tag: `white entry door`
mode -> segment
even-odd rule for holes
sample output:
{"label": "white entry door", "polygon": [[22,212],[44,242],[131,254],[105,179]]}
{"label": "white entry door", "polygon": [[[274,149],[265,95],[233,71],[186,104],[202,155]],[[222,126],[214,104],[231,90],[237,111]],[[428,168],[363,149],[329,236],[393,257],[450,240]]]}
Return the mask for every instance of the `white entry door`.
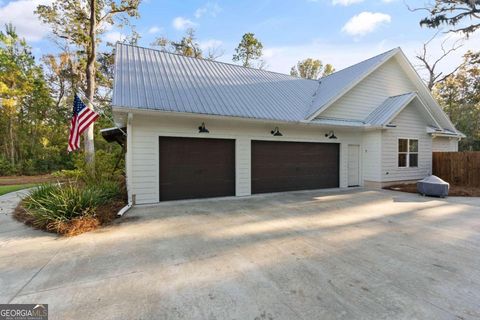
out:
{"label": "white entry door", "polygon": [[354,186],[359,186],[360,184],[360,177],[359,173],[360,169],[360,158],[359,160],[360,153],[360,149],[359,145],[348,145],[348,185],[349,187]]}

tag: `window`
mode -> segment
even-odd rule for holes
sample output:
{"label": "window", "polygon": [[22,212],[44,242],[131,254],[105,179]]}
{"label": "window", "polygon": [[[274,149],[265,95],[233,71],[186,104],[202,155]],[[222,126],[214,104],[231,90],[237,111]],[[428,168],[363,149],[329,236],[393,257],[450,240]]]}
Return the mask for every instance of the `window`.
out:
{"label": "window", "polygon": [[418,139],[398,139],[398,167],[418,167]]}

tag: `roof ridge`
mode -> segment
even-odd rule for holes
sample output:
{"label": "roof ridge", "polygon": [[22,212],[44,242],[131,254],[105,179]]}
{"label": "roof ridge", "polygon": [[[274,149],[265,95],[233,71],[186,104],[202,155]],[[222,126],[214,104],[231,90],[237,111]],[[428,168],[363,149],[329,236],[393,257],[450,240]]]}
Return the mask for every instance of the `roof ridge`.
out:
{"label": "roof ridge", "polygon": [[244,69],[253,70],[259,72],[261,72],[281,75],[296,79],[312,81],[319,81],[319,79],[311,79],[294,76],[284,73],[267,70],[260,69],[251,67],[247,67],[237,64],[220,61],[208,59],[192,57],[183,55],[182,54],[163,51],[159,49],[152,48],[124,43],[117,41],[116,46],[120,45],[133,47],[141,49],[155,51],[163,54],[172,55],[178,56],[183,58],[209,62],[227,65]]}
{"label": "roof ridge", "polygon": [[347,70],[360,64],[376,58],[380,56],[384,55],[393,51],[399,50],[400,48],[401,47],[396,47],[394,48],[393,48],[384,52],[371,57],[363,60],[344,68],[334,72],[319,79],[318,80],[320,81],[327,78],[331,76]]}

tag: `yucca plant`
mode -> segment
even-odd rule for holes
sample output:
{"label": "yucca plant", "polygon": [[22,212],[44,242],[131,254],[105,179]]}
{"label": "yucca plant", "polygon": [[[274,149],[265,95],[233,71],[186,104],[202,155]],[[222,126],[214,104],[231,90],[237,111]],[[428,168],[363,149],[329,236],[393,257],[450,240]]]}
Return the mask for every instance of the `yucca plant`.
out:
{"label": "yucca plant", "polygon": [[117,182],[107,181],[96,184],[82,184],[76,183],[54,184],[49,184],[41,185],[27,196],[23,204],[27,213],[33,216],[35,220],[35,224],[40,227],[45,226],[51,223],[65,222],[75,218],[90,216],[94,215],[96,210],[99,206],[104,204],[119,196],[121,192],[120,187]]}

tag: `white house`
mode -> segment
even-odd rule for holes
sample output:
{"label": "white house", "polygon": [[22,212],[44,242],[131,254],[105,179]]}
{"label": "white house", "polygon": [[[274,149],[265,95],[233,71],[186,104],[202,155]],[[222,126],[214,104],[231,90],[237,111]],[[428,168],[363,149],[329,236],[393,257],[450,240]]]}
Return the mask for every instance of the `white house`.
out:
{"label": "white house", "polygon": [[311,80],[219,62],[192,58],[119,43],[116,48],[113,108],[116,123],[127,128],[126,170],[129,199],[139,204],[154,203],[167,200],[223,196],[246,196],[257,193],[354,186],[380,187],[390,183],[421,179],[432,172],[432,151],[457,151],[458,141],[462,136],[437,104],[399,47],[317,80]]}

